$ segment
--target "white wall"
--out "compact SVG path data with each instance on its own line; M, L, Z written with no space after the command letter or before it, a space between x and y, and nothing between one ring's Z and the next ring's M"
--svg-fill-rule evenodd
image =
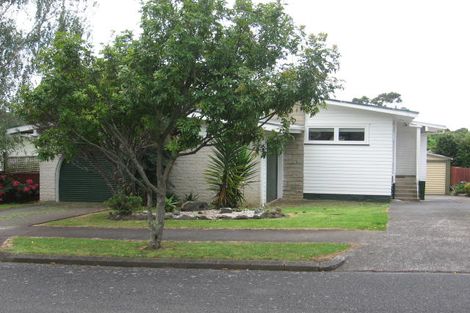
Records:
M417 129L413 127L409 127L399 122L397 132L397 166L396 175L405 175L414 176L416 175L417 159L416 151L417 149Z
M36 156L38 155L36 149L34 145L29 138L24 138L21 144L18 144L15 148L15 150L9 153L9 157L15 157L32 156Z
M354 127L368 127L368 145L336 145L306 144L304 148L304 193L323 194L375 195L391 196L391 187L393 163L393 119L389 115L329 105L327 109L322 111L313 117L306 118L306 135L309 127Z
M423 132L420 131L420 148L419 155L420 153L419 168L419 173L418 177L419 181L426 181L427 173L427 134Z

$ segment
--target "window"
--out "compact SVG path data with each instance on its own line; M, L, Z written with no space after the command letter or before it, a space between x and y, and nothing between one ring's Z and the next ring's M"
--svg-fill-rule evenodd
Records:
M363 128L339 128L339 141L349 141L364 142L365 140L365 129Z
M314 141L334 141L334 128L310 128L309 131L309 140Z
M369 143L368 136L369 138L369 126L361 125L355 126L351 126L347 127L317 127L309 128L307 133L306 142L311 144L344 145L368 145Z

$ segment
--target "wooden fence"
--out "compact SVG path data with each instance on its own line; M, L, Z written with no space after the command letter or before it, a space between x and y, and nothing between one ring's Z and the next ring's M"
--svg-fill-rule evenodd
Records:
M453 185L457 184L461 182L470 182L470 168L455 167L451 167L451 185Z

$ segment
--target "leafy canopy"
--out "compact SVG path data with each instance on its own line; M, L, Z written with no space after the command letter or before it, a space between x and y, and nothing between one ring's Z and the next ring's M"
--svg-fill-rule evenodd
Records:
M385 106L388 104L397 104L402 102L401 96L399 93L393 92L389 92L387 93L382 93L380 94L376 97L371 99L365 96L363 96L360 98L353 98L352 101L353 103L362 104L373 104L379 106Z
M447 156L453 158L452 165L456 166L465 167L470 167L470 133L468 129L464 128L454 131L449 131L442 134L436 134L429 137L428 141L429 149L435 153Z

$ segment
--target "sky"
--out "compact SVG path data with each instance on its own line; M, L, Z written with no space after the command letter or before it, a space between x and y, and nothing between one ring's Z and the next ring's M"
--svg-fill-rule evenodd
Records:
M334 98L349 101L355 97L367 96L372 98L383 92L395 91L401 94L403 101L402 106L419 112L418 121L444 125L453 130L464 127L470 128L470 97L466 94L470 87L470 19L467 14L470 10L470 1L464 0L353 0L285 0L287 11L293 18L296 24L305 26L307 32L314 33L324 32L328 34L328 43L337 45L341 56L340 62L341 67L336 76L343 81L344 89L337 92ZM91 36L96 45L108 42L114 32L130 29L138 32L139 24L139 0L100 0L91 17Z

